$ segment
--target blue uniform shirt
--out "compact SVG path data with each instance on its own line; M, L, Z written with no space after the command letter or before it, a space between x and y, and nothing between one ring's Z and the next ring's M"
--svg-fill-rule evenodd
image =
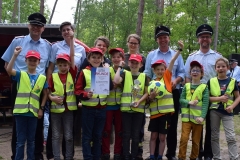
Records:
M190 78L190 63L193 61L198 61L203 67L204 71L204 75L202 79L201 78L201 83L205 83L206 84L210 78L212 78L216 76L215 65L216 60L223 56L217 52L210 49L207 53L202 53L200 50L189 55L189 56L186 61L185 65L186 77L189 78Z
M14 51L14 50L17 46L21 46L22 48L22 50L18 56L14 64L14 66L13 68L18 71L27 71L27 66L25 61L25 57L26 53L30 50L34 50L40 53L41 58L40 60L40 64L38 65L36 70L38 74L42 74L45 75L45 70L48 66L49 59L51 50L51 45L48 41L41 38L37 41L33 41L29 34L28 36L23 36L15 37L5 52L1 58L6 62L9 62L13 55Z
M158 60L161 59L165 61L167 65L169 65L172 58L176 53L176 51L175 51L170 48L169 49L166 53L161 52L159 48L155 50L150 52L147 56L144 73L150 78L155 80L156 76L153 72L151 65ZM184 81L185 76L184 63L183 59L181 55L180 54L174 63L174 65L172 71L172 80L174 80L178 77L181 77ZM179 83L176 87L178 90L180 87Z
M240 82L240 67L239 66L235 66L232 70L231 74L230 72L230 77L234 78L234 80L235 78L237 82Z
M52 49L50 57L50 62L54 63L55 65L56 61L56 58L58 54L65 53L69 55L70 55L70 47L66 42L65 40L58 42L53 44L52 47ZM76 65L79 71L81 65L86 57L86 53L84 47L76 43L74 43L75 55L74 59L75 63L75 67ZM56 65L55 66L53 73L58 72L58 69Z

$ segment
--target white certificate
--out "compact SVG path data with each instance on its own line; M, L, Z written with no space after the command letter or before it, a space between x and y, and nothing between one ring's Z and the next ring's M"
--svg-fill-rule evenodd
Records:
M95 95L96 94L109 95L110 85L110 81L109 83L110 77L110 72L109 68L101 67L96 68L92 67L91 70L91 89Z

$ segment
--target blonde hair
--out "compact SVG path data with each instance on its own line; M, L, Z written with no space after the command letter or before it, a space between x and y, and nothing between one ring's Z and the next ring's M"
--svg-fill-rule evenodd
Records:
M107 48L110 46L110 42L108 38L104 36L101 36L97 38L94 43L94 46L96 46L98 41L99 41L99 40L104 42Z
M227 59L223 57L222 57L218 59L217 59L215 63L215 69L216 67L217 62L222 61L226 64L229 69L230 64L229 66L229 62L228 59Z
M140 45L141 40L140 36L136 34L130 34L127 38L127 42L129 42L130 38L133 38L137 39L137 40Z

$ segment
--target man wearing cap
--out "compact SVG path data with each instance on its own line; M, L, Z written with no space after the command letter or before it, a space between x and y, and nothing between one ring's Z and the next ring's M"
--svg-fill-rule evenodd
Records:
M211 78L216 76L215 67L215 63L218 58L222 57L222 55L221 54L217 52L212 50L210 47L212 40L213 30L211 26L207 24L203 24L198 27L198 28L196 32L196 36L200 45L200 49L197 51L189 55L187 59L185 64L186 78L186 82L190 82L190 63L193 61L198 61L205 68L203 78L201 79L201 83L207 83L207 81ZM204 149L204 151L202 147L202 139L204 138L201 138L200 145L199 150L200 148L198 159L201 160L204 155L205 160L209 160L213 157L212 153L211 144L211 134L210 121L209 112L206 117L206 131Z
M174 102L174 106L175 112L171 117L171 123L167 136L167 152L166 157L170 160L176 160L176 156L177 136L177 129L178 119L179 105L180 107L179 100L180 96L179 87L179 83L184 80L185 74L183 58L180 54L174 64L172 72L172 90ZM155 30L155 38L159 46L159 48L150 52L147 57L144 72L150 80L155 79L156 77L153 72L151 68L151 65L157 60L161 59L164 60L168 66L172 58L176 52L169 47L170 37L170 29L164 26L157 26ZM183 49L179 48L180 52Z
M238 86L240 86L240 67L238 65L238 61L235 59L231 59L229 60L231 69L230 77L235 78L238 83Z
M44 26L46 23L46 19L42 14L38 13L32 13L28 18L29 23L28 27L29 31L29 35L25 36L23 36L15 37L1 58L5 61L5 68L6 68L13 54L14 50L17 46L21 46L22 50L22 51L17 58L14 65L14 69L18 71L27 71L27 66L25 62L25 56L28 50L34 50L40 53L41 58L40 63L37 68L37 73L45 75L45 70L48 65L49 58L51 49L51 44L46 40L41 38L41 35L44 30ZM43 159L42 153L43 149L43 118L42 118L38 120L38 122L35 139L35 160L38 160ZM14 120L13 129L12 140L11 144L12 148L12 159L15 159L16 149L16 133L15 122ZM17 90L16 89L16 82L13 81L12 85L12 102L15 102ZM11 105L14 106L14 104Z

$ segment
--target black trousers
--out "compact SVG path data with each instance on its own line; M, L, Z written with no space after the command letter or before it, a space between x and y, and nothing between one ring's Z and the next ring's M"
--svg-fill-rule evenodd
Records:
M35 160L39 160L43 159L43 154L42 156L43 148L43 117L40 119L38 119L37 130L36 128L35 143ZM16 144L17 140L16 129L16 123L14 117L13 118L13 122L12 135L12 139L11 144L12 154L11 159L13 160L15 159L16 151ZM12 100L12 109L14 109L14 106L17 93L17 83L16 81L12 81ZM40 96L40 100L41 102L41 98Z
M208 110L206 117L206 124L205 122L206 130L205 138L204 149L203 146L203 129L202 132L200 142L199 153L199 157L205 157L205 158L207 157L212 158L213 156L211 145L211 133L210 118L210 110Z
M171 158L171 157L175 157L176 155L177 139L177 128L178 122L179 110L180 102L179 104L180 94L179 89L175 89L171 92L173 93L174 107L175 111L173 115L171 115L171 124L167 134L167 152L166 157Z

